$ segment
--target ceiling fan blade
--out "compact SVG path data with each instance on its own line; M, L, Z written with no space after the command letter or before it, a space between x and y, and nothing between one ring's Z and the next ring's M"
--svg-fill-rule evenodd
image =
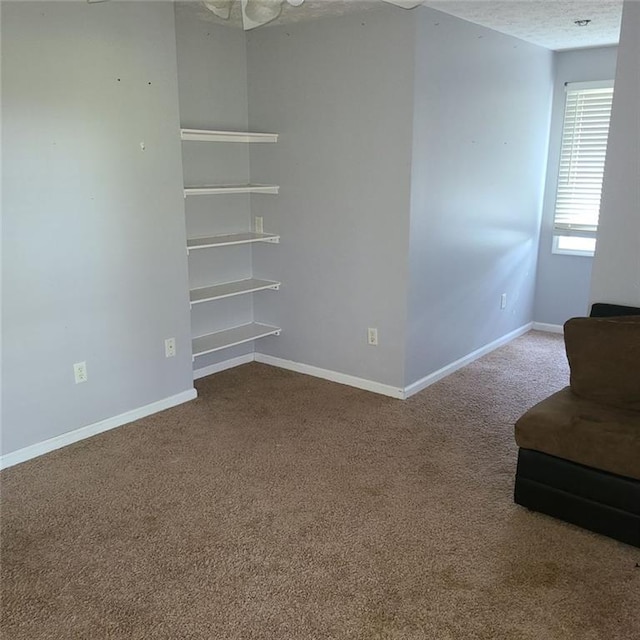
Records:
M423 0L383 0L386 2L405 9L411 9L415 8L423 3Z
M242 4L243 26L246 31L266 24L277 18L281 14L283 0L242 0Z
M217 16L225 20L229 19L231 10L234 0L205 0L204 5Z

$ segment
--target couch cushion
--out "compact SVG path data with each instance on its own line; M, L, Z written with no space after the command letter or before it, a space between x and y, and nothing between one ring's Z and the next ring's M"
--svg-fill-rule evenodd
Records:
M564 334L566 351L571 371L570 384L572 391L580 397L620 408L640 410L640 315L610 318L574 318L567 321L564 326Z
M534 450L578 463L589 467L640 480L640 412L607 406L578 397L571 390L569 386L532 407L515 424L515 437L519 447Z

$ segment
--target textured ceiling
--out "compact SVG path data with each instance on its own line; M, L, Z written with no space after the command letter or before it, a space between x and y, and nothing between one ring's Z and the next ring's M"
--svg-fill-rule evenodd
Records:
M425 0L425 5L478 24L544 47L549 49L558 50L618 44L622 6L622 0ZM590 19L590 23L584 27L575 26L575 20Z
M423 4L466 20L550 49L559 50L610 45L618 43L622 8L622 0L424 0ZM300 7L294 7L284 1L280 17L264 27L311 20L326 17L367 10L386 4L383 0L306 0ZM178 10L196 10L202 19L238 27L242 25L240 0L235 1L229 20L225 21L218 18L201 3L192 1L187 3L177 2ZM577 27L574 22L581 19L592 20L587 27ZM394 8L398 11L406 11L400 8Z

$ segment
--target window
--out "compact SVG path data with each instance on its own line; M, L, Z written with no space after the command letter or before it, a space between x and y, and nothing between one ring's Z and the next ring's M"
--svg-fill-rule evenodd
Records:
M554 220L554 231L553 252L574 255L594 255L602 186L613 93L613 81L566 84L566 99Z

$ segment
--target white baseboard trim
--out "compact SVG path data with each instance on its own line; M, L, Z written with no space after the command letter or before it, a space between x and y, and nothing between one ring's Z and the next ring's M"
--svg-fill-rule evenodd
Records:
M533 322L532 330L554 333L559 334L563 334L563 325L559 325L546 323Z
M261 363L301 373L380 394L403 400L404 396L403 389L342 373L284 359L260 353L255 353L255 361Z
M504 345L532 329L533 323L529 323L517 329L453 362L446 366L426 376L404 388L404 398L408 398L476 360L496 349Z
M198 379L232 368L255 361L254 352L230 359L208 366L194 370L193 375L194 380Z
M4 455L0 456L0 469L7 468L101 433L116 428L161 411L194 399L198 396L195 388L188 390L124 413L80 428Z

